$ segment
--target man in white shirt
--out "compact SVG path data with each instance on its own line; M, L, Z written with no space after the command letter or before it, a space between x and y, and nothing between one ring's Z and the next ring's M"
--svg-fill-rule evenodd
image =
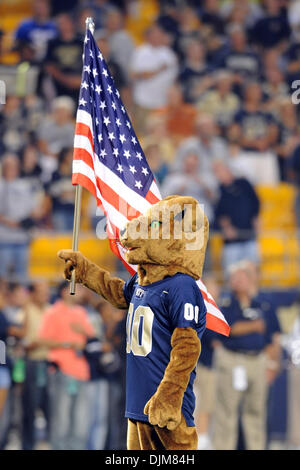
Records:
M153 24L146 32L146 42L134 50L132 57L130 71L133 82L133 100L136 106L135 117L139 131L142 128L148 112L165 106L167 102L167 93L170 86L175 82L178 72L178 63L176 55L169 46L170 38L166 32L157 24Z

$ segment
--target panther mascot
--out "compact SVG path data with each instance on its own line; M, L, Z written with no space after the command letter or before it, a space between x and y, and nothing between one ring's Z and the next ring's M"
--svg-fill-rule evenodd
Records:
M196 374L195 369L201 350L201 338L206 326L206 310L203 298L196 281L201 278L204 261L209 229L208 221L198 202L193 197L169 196L151 207L145 214L128 222L120 237L120 241L126 250L126 262L137 266L137 273L127 282L112 276L106 271L90 261L78 251L62 250L57 255L65 261L64 275L69 281L75 268L76 283L81 283L101 296L117 308L128 310L127 325L126 415L128 421L127 450L197 450L197 434L193 418L195 403L193 384Z

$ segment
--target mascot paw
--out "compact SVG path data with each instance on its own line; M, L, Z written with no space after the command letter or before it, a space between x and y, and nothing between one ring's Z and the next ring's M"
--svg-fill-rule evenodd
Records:
M183 396L182 390L180 387L173 384L165 383L161 383L157 391L146 404L143 412L148 415L149 423L153 425L156 425L162 428L165 427L169 430L174 430L180 424L182 416L181 413L182 400Z
M79 251L65 250L60 250L57 254L59 258L65 261L64 275L67 280L71 280L72 273L75 268L75 278L77 283L83 283L85 279L86 274L88 265L88 261Z

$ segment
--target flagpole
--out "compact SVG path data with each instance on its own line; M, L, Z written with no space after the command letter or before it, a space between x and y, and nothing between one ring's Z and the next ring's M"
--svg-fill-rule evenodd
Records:
M80 228L81 205L82 193L82 186L78 184L76 185L75 194L74 219L73 225L72 246L72 251L78 251L79 230ZM92 17L86 17L86 33L89 29L93 35L95 26L94 21ZM76 280L75 272L75 268L72 273L70 285L70 295L75 295L75 286L76 285L75 278Z

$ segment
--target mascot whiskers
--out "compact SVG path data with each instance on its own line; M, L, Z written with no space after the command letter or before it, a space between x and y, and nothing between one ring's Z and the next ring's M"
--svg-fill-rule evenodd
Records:
M57 254L65 261L65 276L69 281L75 268L76 281L93 290L117 308L128 310L127 319L127 368L126 391L126 416L128 420L128 431L127 444L128 450L192 450L197 448L197 435L193 417L195 402L193 387L196 366L201 350L201 339L206 323L206 310L201 292L195 281L201 278L209 230L208 221L197 201L191 197L170 196L155 204L143 215L129 222L121 235L120 241L126 249L126 262L137 266L137 273L127 282L112 276L106 271L90 261L79 252L64 249Z

